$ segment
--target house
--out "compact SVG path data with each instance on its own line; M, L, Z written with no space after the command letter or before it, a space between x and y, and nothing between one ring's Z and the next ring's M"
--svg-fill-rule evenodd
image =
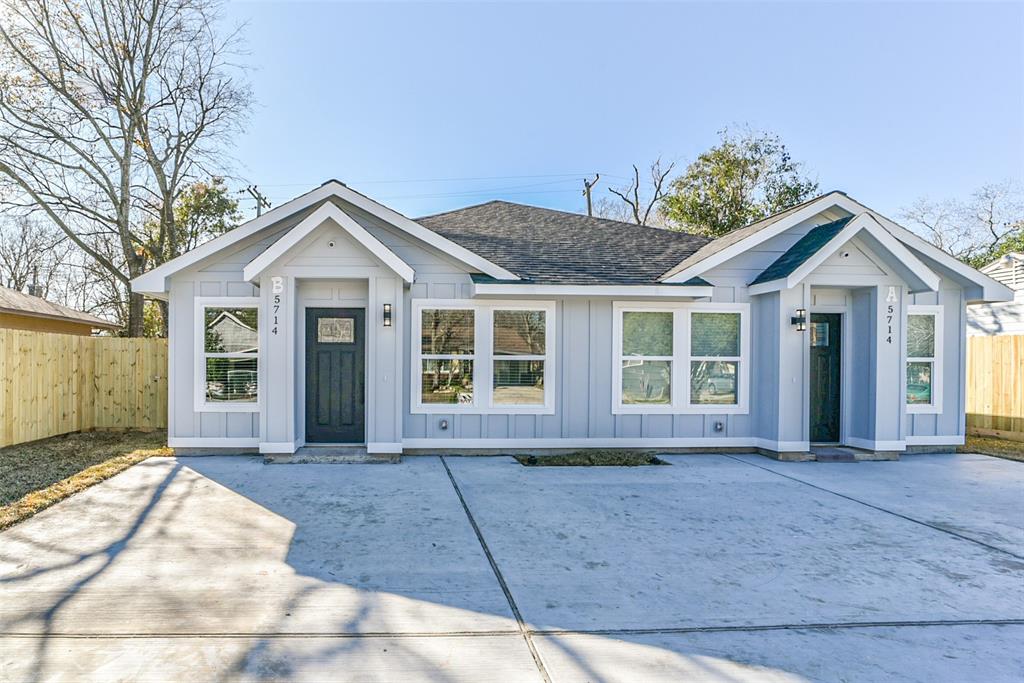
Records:
M14 289L0 286L0 329L15 329L88 336L95 330L113 331L119 329L119 325L90 314L50 302L40 297L27 294Z
M679 233L498 201L413 220L333 180L133 280L133 290L170 301L170 446L185 449L249 449L284 455L311 444L364 444L369 453L479 452L563 448L756 449L775 457L808 458L812 443L844 444L884 458L909 449L954 447L964 441L966 305L1010 300L1009 288L958 261L842 192L830 192L715 240Z
M968 307L968 323L967 334L979 336L1008 335L1024 335L1024 253L1009 253L979 269L984 273L1008 287L1014 294L1012 301L972 305Z

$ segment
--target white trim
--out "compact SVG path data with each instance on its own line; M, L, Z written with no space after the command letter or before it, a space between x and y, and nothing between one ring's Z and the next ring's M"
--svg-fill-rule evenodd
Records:
M741 240L732 244L686 268L670 275L660 277L658 281L668 283L682 283L730 259L808 219L813 217L837 203L846 196L838 192L830 192L806 206Z
M904 451L906 448L906 441L900 440L874 440L857 437L848 437L846 440L846 445L867 450L882 451Z
M307 384L309 375L306 330L309 309L341 310L346 309L363 311L364 325L364 375L363 379L364 431L362 439L351 444L360 444L365 442L374 426L375 412L370 409L371 401L376 398L376 384L370 384L376 356L376 336L378 332L376 322L371 320L370 307L376 293L374 280L371 278L367 280L367 296L365 300L349 299L309 300L301 291L300 286L295 288L296 312L298 319L295 330L295 369L289 374L296 378L294 387L296 423L295 428L297 432L300 421L303 437L300 447L308 444L317 446L331 442L306 441L306 424L308 419ZM363 282L362 278L353 279L339 278L330 282L358 281ZM301 388L298 380L301 376Z
M959 446L965 444L965 435L931 436L914 436L908 435L906 438L906 446L913 446L954 445Z
M250 438L244 437L176 437L168 436L168 447L173 448L257 448L260 444L259 437L254 437Z
M251 282L256 281L265 270L308 236L318 229L328 220L332 220L372 254L408 283L412 283L415 275L414 269L342 210L332 203L325 203L244 267L243 276L245 280Z
M811 444L807 441L779 441L761 438L754 438L753 440L756 447L776 452L808 452Z
M512 280L520 279L517 275L441 236L335 180L331 180L317 188L270 210L266 213L132 280L131 287L133 292L148 294L152 296L165 294L168 290L167 278L280 221L331 197L337 197L384 221L389 223L471 267L497 279Z
M296 452L300 446L299 442L259 442L259 452L271 454L291 454Z
M204 297L197 296L192 299L194 317L193 394L193 408L195 412L242 412L255 413L260 412L263 401L263 348L258 348L256 354L237 354L241 358L251 358L257 360L257 400L253 402L236 402L210 403L206 401L206 389L205 374L206 370L205 331L205 310L212 307L253 308L257 310L258 342L261 346L263 342L260 306L260 299L256 297Z
M793 288L807 277L842 246L862 232L870 234L884 248L892 254L912 277L917 279L917 288L911 288L911 293L923 291L938 291L940 284L939 277L890 234L869 213L861 213L851 220L831 239L787 277L751 285L748 289L748 294L753 295Z
M489 296L493 295L510 296L584 296L590 297L603 296L628 297L630 296L668 298L708 298L712 296L714 287L710 286L658 285L534 285L473 283L473 296Z
M943 412L942 406L943 394L943 371L944 357L943 352L944 330L944 307L940 305L908 304L906 308L906 315L933 315L934 331L934 345L932 357L910 357L906 355L907 351L909 324L908 320L904 320L904 343L903 356L905 360L904 367L905 376L907 364L913 362L930 362L932 366L931 402L927 404L908 404L904 395L904 403L907 414L939 414Z
M966 280L979 286L982 291L982 299L969 301L966 303L998 302L1013 300L1013 292L1009 288L985 274L968 266L910 231L884 216L872 211L872 213L888 231L911 248L947 268ZM862 206L854 200L849 200L855 204Z
M369 442L366 444L367 454L382 453L390 454L395 453L401 453L404 445L400 442Z
M685 302L632 302L614 301L613 306L612 329L612 380L611 413L616 414L689 414L722 415L749 413L750 376L751 368L750 337L750 305L745 303ZM673 356L663 358L671 361L670 404L622 404L622 363L629 358L622 355L622 313L640 311L673 313ZM695 312L739 313L740 317L740 357L722 357L723 361L738 362L739 368L737 379L737 404L690 404L690 341L691 315Z
M554 414L557 374L557 348L556 301L445 299L413 299L410 335L411 340L410 385L410 414L496 414L523 415ZM545 312L545 333L544 376L545 398L543 405L493 405L493 361L504 359L493 355L493 314L494 310L540 310ZM473 402L469 404L423 404L420 388L423 355L420 336L423 309L474 310L474 353L459 357L473 361ZM521 356L508 356L507 360L515 360Z
M967 303L1006 301L1012 300L1012 291L992 278L964 264L900 225L840 192L830 192L797 211L735 243L670 276L663 276L659 280L666 283L684 282L692 277L701 275L716 266L834 206L841 208L851 214L868 213L897 240L953 272L963 279L980 287L982 295L980 300Z
M710 447L753 448L757 440L750 437L731 437L709 438L702 437L634 438L614 438L584 437L582 438L526 438L522 439L510 438L420 438L404 439L402 445L404 449L495 449L586 448L660 448L683 447Z
M815 288L811 287L807 295L807 322L809 327L813 313L830 314L837 314L841 315L840 332L840 425L839 444L845 444L847 436L851 432L852 408L852 389L856 379L853 374L853 360L851 294L849 289L844 290L844 301L843 305L831 304L814 305ZM807 371L804 375L804 396L809 397L804 403L804 419L809 435L810 427L810 409L809 400L811 388L810 383L810 327L808 331L802 334L806 341L806 355L804 362Z

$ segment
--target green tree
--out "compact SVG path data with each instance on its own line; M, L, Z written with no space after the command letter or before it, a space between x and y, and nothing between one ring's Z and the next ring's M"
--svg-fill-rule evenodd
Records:
M151 251L164 250L154 261L158 264L174 258L232 229L241 221L242 217L238 209L239 201L232 197L222 178L214 177L207 181L198 181L186 186L173 206L174 223L178 237L173 243L159 239L158 224L151 222Z
M147 268L166 262L234 228L243 219L238 209L238 201L232 197L222 178L214 177L207 181L193 182L182 191L173 207L173 225L178 237L172 241L166 239L166 224L155 217L146 223L146 254ZM144 336L167 336L167 301L158 301L155 307L147 305L144 314ZM164 211L156 211L157 215L165 215Z
M802 173L802 164L794 161L779 136L771 133L746 130L736 134L726 130L720 131L721 142L703 153L686 168L685 172L671 183L668 195L661 202L661 212L673 226L685 231L710 237L718 237L806 200L818 192L818 183Z

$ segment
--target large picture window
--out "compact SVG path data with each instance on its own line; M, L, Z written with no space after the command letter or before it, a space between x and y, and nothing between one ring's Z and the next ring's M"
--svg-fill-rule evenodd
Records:
M634 304L622 302L614 305L614 345L617 352L613 369L613 413L742 413L748 410L748 306L744 304L718 304L696 303L665 305Z
M908 412L939 412L941 407L941 382L942 306L909 305L906 328L906 400Z
M554 304L549 302L467 302L447 300L416 300L413 305L414 325L414 385L421 388L413 400L412 411L421 413L458 412L493 413L550 413L554 411L552 385L554 359L552 355Z
M254 411L258 409L259 389L259 332L258 309L256 299L213 299L197 300L197 397L197 409L209 411Z

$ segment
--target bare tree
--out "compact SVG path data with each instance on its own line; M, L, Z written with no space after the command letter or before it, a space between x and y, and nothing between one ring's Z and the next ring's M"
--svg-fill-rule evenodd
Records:
M634 177L628 186L618 189L610 188L609 192L616 196L618 200L599 201L597 207L597 215L627 222L633 222L639 225L650 225L659 219L659 214L655 209L665 196L665 188L670 182L669 177L676 166L674 161L664 166L660 157L651 163L648 170L647 187L642 189L641 175L638 167L633 164Z
M966 201L949 199L936 202L923 197L901 211L900 217L911 229L936 246L959 259L979 266L1006 241L1019 236L1024 229L1024 189L1017 183L1006 181L982 186Z
M234 78L229 60L236 46L234 33L223 40L214 31L221 2L213 0L0 0L0 178L7 180L8 202L42 214L118 283L117 289L126 293L131 278L181 252L181 242L175 225L173 204L184 187L202 173L225 138L242 121L250 102L249 89ZM142 296L131 294L127 311L128 333L137 337L143 330Z
M58 282L64 278L64 271L69 249L67 238L63 233L42 221L37 221L25 216L8 216L0 219L0 284L23 292L32 285L32 294L47 298Z

